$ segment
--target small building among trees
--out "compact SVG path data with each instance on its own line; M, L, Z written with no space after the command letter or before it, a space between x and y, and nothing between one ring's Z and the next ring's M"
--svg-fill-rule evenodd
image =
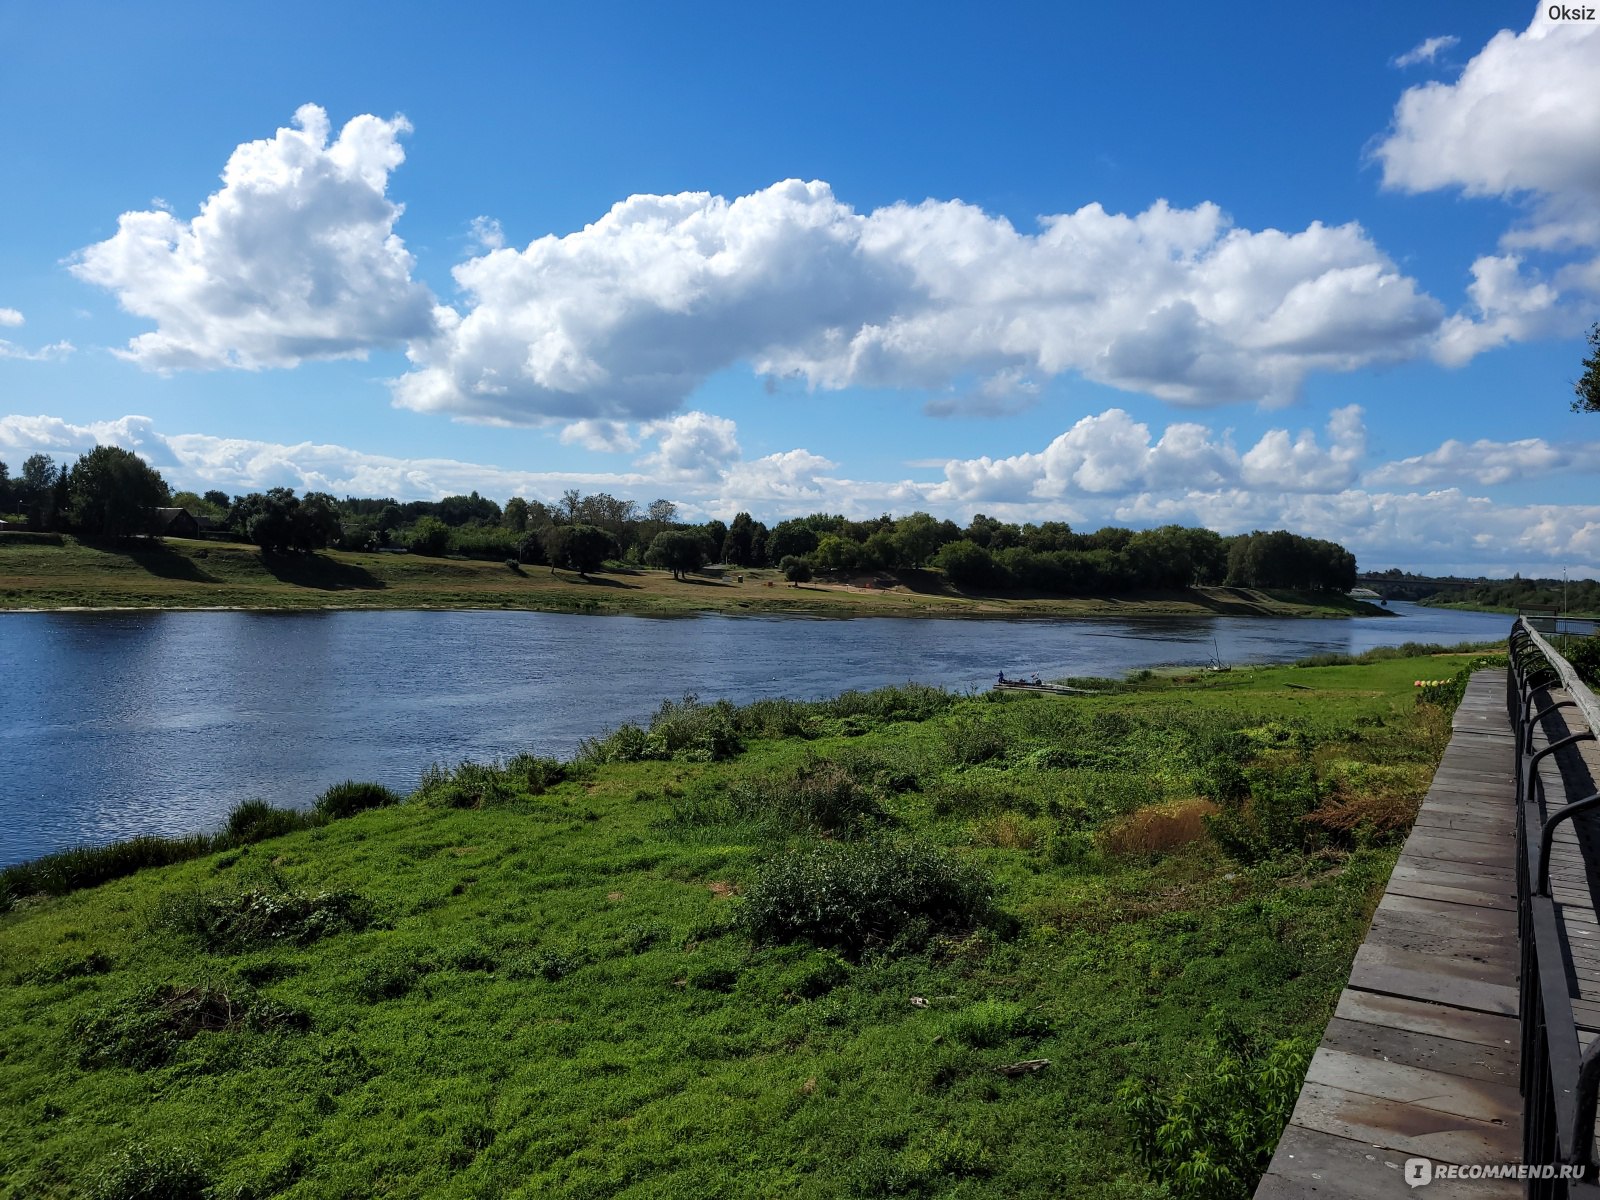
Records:
M186 509L179 507L157 507L152 510L150 531L153 536L164 537L198 538L201 531L197 519Z

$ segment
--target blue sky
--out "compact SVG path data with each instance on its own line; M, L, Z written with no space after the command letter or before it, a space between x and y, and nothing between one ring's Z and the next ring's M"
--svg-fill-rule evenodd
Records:
M1526 5L1450 3L1339 6L735 5L485 6L459 13L431 5L0 4L0 204L0 459L71 458L101 440L138 449L176 486L237 492L271 485L419 499L468 490L551 499L567 487L678 502L686 515L910 512L1140 526L1176 521L1232 531L1283 526L1345 542L1367 567L1600 575L1600 418L1567 411L1589 328L1600 316L1600 24L1556 21Z

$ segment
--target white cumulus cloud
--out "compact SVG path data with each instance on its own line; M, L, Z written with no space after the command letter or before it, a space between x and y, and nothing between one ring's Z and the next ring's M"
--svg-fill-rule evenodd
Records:
M456 267L461 309L441 308L440 335L411 343L412 371L394 383L397 404L474 419L536 424L549 419L650 420L672 411L707 375L742 361L776 378L797 378L813 388L943 386L962 376L983 376L990 410L1009 380L1013 403L1031 377L1069 373L1183 404L1290 401L1307 374L1411 357L1436 329L1444 313L1353 224L1255 232L1234 227L1214 204L1176 210L1162 201L1132 217L1094 206L1042 218L1032 234L960 200L894 204L862 215L837 198L826 183L790 180L733 200L702 193L633 196L579 232L540 238L523 249L495 248Z
M18 309L6 307L0 307L0 326L18 327L24 324L24 316Z
M741 454L734 421L700 411L690 411L662 420L646 423L639 428L642 436L656 439L657 449L639 460L638 465L671 480L705 480L717 478Z
M113 291L124 309L155 322L156 329L134 338L121 354L149 369L285 367L307 360L354 357L431 333L434 301L426 288L411 279L412 257L393 230L402 208L386 196L389 175L405 158L398 138L411 128L403 117L356 116L331 143L327 113L307 104L295 113L295 127L237 147L224 168L221 187L188 222L160 209L123 213L114 237L81 250L71 266L76 276Z
M1387 187L1412 193L1458 188L1466 196L1498 197L1516 204L1523 215L1501 238L1502 254L1481 256L1473 265L1468 307L1443 324L1433 353L1444 365L1459 366L1482 351L1513 341L1575 333L1600 295L1600 145L1600 22L1551 20L1547 6L1539 6L1530 25L1520 33L1501 30L1473 57L1454 82L1431 82L1406 90L1397 104L1391 130L1375 151ZM1523 261L1528 252L1575 255L1540 272Z

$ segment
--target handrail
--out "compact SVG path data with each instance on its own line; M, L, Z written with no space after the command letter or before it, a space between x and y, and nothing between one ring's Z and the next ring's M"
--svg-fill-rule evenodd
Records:
M1516 624L1525 630L1531 644L1543 654L1547 663L1556 671L1562 686L1570 695L1580 710L1590 731L1600 731L1600 700L1581 679L1574 668L1523 618L1519 617Z
M1555 829L1563 822L1600 806L1600 792L1566 802L1547 812L1545 781L1538 768L1542 760L1579 742L1600 740L1600 703L1567 661L1521 616L1508 635L1507 710L1513 725L1517 816L1519 937L1522 943L1519 982L1523 1056L1524 1162L1584 1166L1584 1182L1529 1181L1529 1197L1569 1200L1600 1195L1595 1187L1594 1126L1600 1087L1600 1039L1580 1053L1577 1020L1568 983L1568 962L1559 909L1551 894L1551 854ZM1546 744L1535 750L1534 735L1541 722L1560 709L1578 709L1583 727L1547 738ZM1559 687L1568 697L1554 701L1547 693L1536 711L1537 694Z

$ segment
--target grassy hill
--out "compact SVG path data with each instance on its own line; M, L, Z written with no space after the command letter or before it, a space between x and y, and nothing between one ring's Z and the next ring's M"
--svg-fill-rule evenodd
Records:
M819 702L665 706L648 728L625 727L566 764L529 758L437 769L405 801L344 816L279 815L246 808L201 857L92 886L94 854L0 873L0 1149L0 1197L432 1197L1164 1197L1177 1154L1148 1171L1138 1142L1150 1119L1192 1110L1191 1138L1227 1158L1208 1113L1260 1122L1232 1193L1243 1196L1294 1095L1269 1067L1302 1064L1326 1020L1449 729L1445 707L1416 703L1415 679L1448 677L1466 659L1451 656L1150 680L1095 696L954 696L913 686Z

